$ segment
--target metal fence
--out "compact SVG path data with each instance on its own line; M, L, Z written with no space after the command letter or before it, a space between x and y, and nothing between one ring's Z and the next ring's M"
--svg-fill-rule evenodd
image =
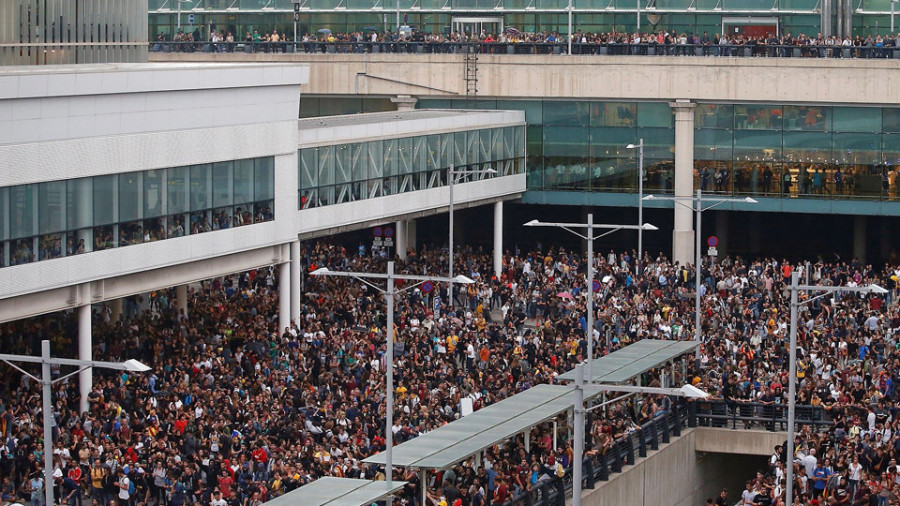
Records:
M612 445L592 455L586 456L583 465L583 489L593 489L598 481L608 481L613 473L623 472L626 467L635 464L636 459L646 457L649 451L658 450L661 444L669 443L671 438L680 436L684 427L718 427L736 429L755 427L766 430L783 430L787 422L787 405L765 405L761 403L726 402L719 400L683 403L644 424L634 431L615 440ZM526 506L565 506L566 498L571 496L572 490L571 471L562 477L542 475L531 491L521 491L502 505L522 504ZM811 425L814 430L823 430L830 426L832 422L826 410L820 406L796 406L795 419L796 424Z
M466 53L520 55L543 54L564 54L569 51L566 43L529 42L503 43L435 42L327 42L322 41L298 42L182 42L158 41L150 44L150 52L260 53L354 54L369 53L446 54ZM572 43L572 54L579 55L642 56L709 57L735 57L882 59L900 59L900 48L892 45L878 46L777 45L759 44L738 45L644 44L598 43Z

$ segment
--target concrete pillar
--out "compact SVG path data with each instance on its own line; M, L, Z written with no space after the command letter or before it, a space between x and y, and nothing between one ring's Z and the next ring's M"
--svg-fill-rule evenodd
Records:
M499 201L494 204L494 219L493 242L493 273L499 278L502 272L503 238L503 201Z
M279 265L279 326L278 333L279 337L283 333L285 328L290 326L291 318L291 262L289 261Z
M84 304L78 307L78 360L92 360L92 341L90 291L89 287L84 287L81 300ZM80 402L78 407L81 414L89 409L88 396L92 389L92 368L86 368L78 373Z
M695 104L685 100L678 100L669 104L675 113L675 179L674 184L675 196L691 198L693 194L694 136L694 112ZM682 264L693 263L694 259L694 246L693 213L690 208L676 204L674 207L673 260ZM691 202L686 200L685 204Z
M292 322L297 322L300 317L300 312L301 290L300 281L302 278L300 256L300 245L299 241L293 241L290 246L290 256L291 260L290 265L291 285L291 298L290 313Z
M407 237L406 220L398 220L395 224L396 250L397 257L402 260L407 260Z
M396 97L391 97L391 101L396 105L398 112L403 111L410 111L414 110L418 99L409 95L399 95Z
M186 319L188 315L188 287L185 283L176 287L176 305L179 315L183 314Z
M728 253L728 244L729 216L729 212L725 211L713 211L715 214L715 234L719 241L717 248L719 256L724 258Z
M414 218L406 221L407 248L413 251L417 251L417 222Z
M866 262L866 241L867 237L866 232L867 216L857 215L854 220L853 237L853 257L864 263Z
M117 322L121 319L122 315L123 307L123 298L118 298L120 299L115 299L109 302L111 312L110 313L110 321L113 323Z

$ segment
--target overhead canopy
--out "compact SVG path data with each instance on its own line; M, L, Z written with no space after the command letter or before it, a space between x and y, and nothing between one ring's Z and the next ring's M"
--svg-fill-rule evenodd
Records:
M593 378L585 378L588 383L620 384L629 381L646 371L657 367L679 356L692 351L700 344L695 341L683 341L643 339L605 356L592 360L590 368ZM559 376L559 381L570 382L575 381L575 373L574 369ZM587 374L587 366L584 373Z
M377 501L400 490L407 483L402 481L394 481L389 489L385 481L375 481L356 479L329 477L324 477L310 483L267 502L268 506L368 506Z
M553 418L562 413L573 408L575 397L574 389L567 386L542 384L483 408L471 414L397 446L393 448L392 463L396 466L426 469L445 469L496 444L503 442L528 429ZM385 464L385 452L364 459L364 463ZM585 401L600 394L600 390L595 387L587 386L584 393Z

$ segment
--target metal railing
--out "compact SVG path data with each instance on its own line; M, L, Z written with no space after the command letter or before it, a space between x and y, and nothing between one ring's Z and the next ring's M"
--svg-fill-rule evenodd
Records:
M465 53L522 55L539 54L565 54L568 46L562 42L553 43L543 42L441 42L381 41L377 42L321 41L297 42L286 41L276 42L180 42L158 41L150 44L150 51L155 52L257 53L357 54L368 53L445 54ZM900 59L900 47L889 45L882 46L773 45L765 44L635 44L613 43L572 43L572 55L717 57L741 57L867 59Z
M786 405L740 402L727 402L723 400L707 400L703 401L682 403L642 425L636 430L618 438L610 445L591 455L586 456L583 465L583 489L594 489L597 481L608 481L613 473L623 472L627 466L634 465L637 459L647 457L649 451L658 450L661 444L669 443L673 437L679 437L684 427L719 427L737 429L756 427L773 431L786 424ZM523 504L527 506L564 506L567 497L571 497L572 485L571 471L562 477L542 475L530 491L521 491L501 506ZM810 425L816 430L822 430L830 426L832 422L827 410L820 406L796 406L795 419L797 423Z

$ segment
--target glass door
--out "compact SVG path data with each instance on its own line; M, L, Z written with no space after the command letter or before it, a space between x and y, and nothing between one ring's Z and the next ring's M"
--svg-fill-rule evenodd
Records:
M476 36L480 39L485 38L488 34L492 34L496 38L504 29L503 17L453 17L451 27L454 32L471 37Z

